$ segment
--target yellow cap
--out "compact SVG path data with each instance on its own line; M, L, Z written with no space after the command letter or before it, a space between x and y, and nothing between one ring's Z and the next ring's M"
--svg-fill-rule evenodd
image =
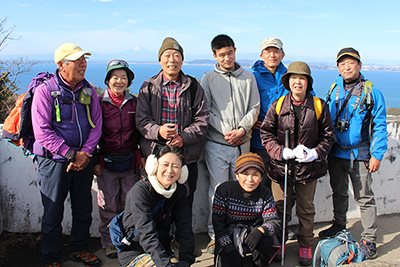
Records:
M91 53L87 51L83 51L81 47L75 44L71 43L64 43L57 48L54 54L54 60L56 64L63 59L70 60L75 60L79 59L82 55L91 55Z

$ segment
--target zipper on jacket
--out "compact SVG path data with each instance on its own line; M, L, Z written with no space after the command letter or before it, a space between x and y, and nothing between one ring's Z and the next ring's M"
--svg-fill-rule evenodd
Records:
M74 92L68 89L64 88L67 91L71 93L73 98L72 105L72 112L76 113L75 114L76 124L78 128L79 132L80 141L79 142L79 148L82 148L83 144L82 143L83 138L82 135L82 131L79 120L78 111L75 104L75 96ZM79 88L77 91L80 90ZM72 120L71 123L73 123ZM73 116L72 117L73 119Z
M232 104L232 110L234 126L232 130L237 128L236 122L235 107L233 91L231 80L231 72L228 72L228 73L230 88L232 102L233 106Z
M122 122L123 124L122 117L122 109L121 111L122 106L122 104L120 108L119 107L120 123L121 127L120 134L120 145L118 151L118 154L120 154L120 151L119 151L122 147L122 143L123 131L123 126Z

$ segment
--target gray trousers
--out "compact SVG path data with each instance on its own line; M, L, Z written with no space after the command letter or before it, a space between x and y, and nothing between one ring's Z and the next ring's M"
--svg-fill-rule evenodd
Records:
M209 175L210 183L209 191L210 209L210 214L208 224L208 232L211 239L214 239L214 231L212 223L212 209L213 197L216 189L218 185L226 181L236 179L236 174L235 176L234 170L237 158L242 154L239 153L248 153L250 149L250 141L242 144L240 149L237 147L220 144L212 141L207 140L205 145L204 152L205 160L207 167Z
M330 156L328 159L328 164L330 177L330 181L333 192L333 198L334 218L335 222L341 225L346 225L346 214L348 210L348 202L349 196L348 194L349 176L352 183L355 202L359 206L361 213L361 222L364 230L361 235L364 240L374 243L376 242L377 218L377 209L373 191L371 187L372 181L372 175L369 171L364 161L353 161L353 169L350 170L350 160Z

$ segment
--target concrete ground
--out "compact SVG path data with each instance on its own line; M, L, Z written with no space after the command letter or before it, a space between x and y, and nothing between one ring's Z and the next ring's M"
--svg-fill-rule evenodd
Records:
M359 267L361 266L386 267L400 266L400 214L392 214L378 216L378 220L377 245L379 254L378 258L353 265ZM206 267L213 266L213 255L207 253L206 248L209 239L206 234L198 234L196 237L196 249L202 251L202 255L196 259L196 262L191 266L198 267ZM287 243L286 250L285 262L284 266L300 266L298 262L298 245L296 240L292 240ZM350 219L346 227L349 229L356 240L360 240L360 235L362 231L362 227L360 219ZM103 249L97 247L97 251L93 251L102 261L102 266L113 267L120 266L117 259L109 259L106 257ZM314 226L315 241L314 248L319 241L318 232L324 229L330 225L329 223L316 223ZM76 263L71 261L67 261L62 265L66 267L78 267L83 266L82 263ZM245 261L245 267L251 267L252 265L248 256ZM273 267L281 266L280 262L272 262L270 266ZM296 226L289 226L295 233L296 229Z

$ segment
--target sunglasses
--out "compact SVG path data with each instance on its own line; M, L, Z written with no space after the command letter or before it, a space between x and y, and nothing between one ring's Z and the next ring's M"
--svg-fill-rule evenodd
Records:
M113 60L109 62L108 67L117 65L121 65L125 67L129 68L129 65L126 61L122 60Z

